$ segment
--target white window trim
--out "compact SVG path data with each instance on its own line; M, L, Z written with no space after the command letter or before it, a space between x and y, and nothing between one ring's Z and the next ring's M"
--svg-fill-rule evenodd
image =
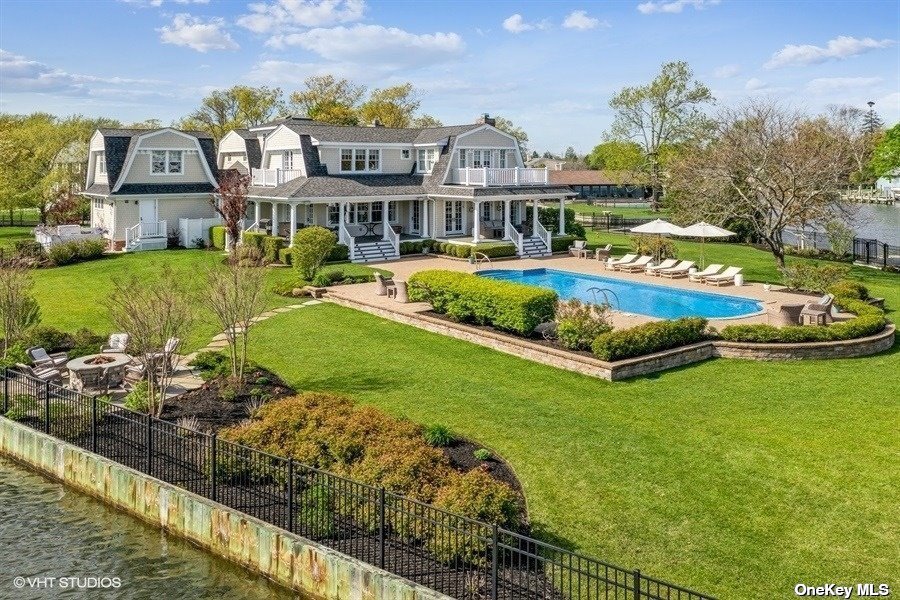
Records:
M149 151L151 167L150 172L150 176L165 176L178 175L183 176L185 173L185 150L181 149L152 149ZM165 168L164 172L153 172L153 155L157 152L165 152ZM180 159L181 169L177 172L170 171L170 155L176 152L180 154Z
M382 173L382 166L383 154L380 148L345 147L341 147L338 152L338 165L340 173ZM350 170L344 169L343 164L343 152L351 152ZM371 156L377 152L378 157L378 169L369 169L369 163ZM364 162L364 169L356 169L357 153L362 153Z
M422 148L417 150L416 163L416 169L417 173L430 174L438 161L438 154L437 149L431 148ZM433 157L431 160L431 168L427 169L423 169L420 160L424 160L425 165L428 163L428 157L430 153L433 153ZM423 153L424 159L419 159L419 153Z
M98 174L106 175L107 173L105 151L102 151L97 153Z

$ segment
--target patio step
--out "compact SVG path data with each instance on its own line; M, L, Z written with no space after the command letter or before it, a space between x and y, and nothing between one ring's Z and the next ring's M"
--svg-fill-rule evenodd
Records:
M538 237L523 238L522 251L518 254L524 258L531 258L549 256L552 254L542 239Z
M358 263L365 263L392 260L397 257L393 245L388 241L377 241L379 242L358 243L356 246L355 257L353 262Z

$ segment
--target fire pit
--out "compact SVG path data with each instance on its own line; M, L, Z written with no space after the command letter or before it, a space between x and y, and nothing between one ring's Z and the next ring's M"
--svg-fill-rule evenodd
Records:
M84 359L84 364L94 366L99 366L106 365L117 361L118 360L114 357L106 355L97 355L92 357Z

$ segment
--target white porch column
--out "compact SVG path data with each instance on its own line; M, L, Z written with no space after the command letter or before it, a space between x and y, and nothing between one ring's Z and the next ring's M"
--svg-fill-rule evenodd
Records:
M537 236L537 230L539 221L538 217L539 205L539 199L535 198L533 199L532 224L532 236Z
M390 227L389 217L388 210L388 201L382 201L382 223L383 233L382 237L383 241L389 241L388 232L388 227Z
M560 202L559 227L559 231L560 235L565 235L565 225L564 221L565 215L565 199L561 197Z
M254 203L254 224L257 226L261 218L261 203L258 199Z
M422 230L421 235L425 238L429 237L430 233L429 212L429 202L427 198L422 201Z
M289 238L289 246L293 246L293 240L297 227L297 205L290 203L288 205L290 209L290 215Z
M510 222L511 214L511 207L510 200L504 200L504 212L503 210L504 218L504 235L503 239L511 239L506 236L506 223Z
M477 244L480 240L480 231L481 213L481 209L482 201L474 201L473 222L473 226L472 232L473 242Z

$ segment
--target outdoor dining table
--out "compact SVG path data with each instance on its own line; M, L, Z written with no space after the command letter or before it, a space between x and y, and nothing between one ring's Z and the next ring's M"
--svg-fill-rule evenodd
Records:
M103 370L103 378L107 387L114 387L120 384L123 378L124 367L132 361L132 357L124 353L101 353L88 355L73 359L66 363L66 367L70 373L70 383L74 383L76 379L80 382L80 372L99 368ZM110 360L100 363L93 363L102 357Z

